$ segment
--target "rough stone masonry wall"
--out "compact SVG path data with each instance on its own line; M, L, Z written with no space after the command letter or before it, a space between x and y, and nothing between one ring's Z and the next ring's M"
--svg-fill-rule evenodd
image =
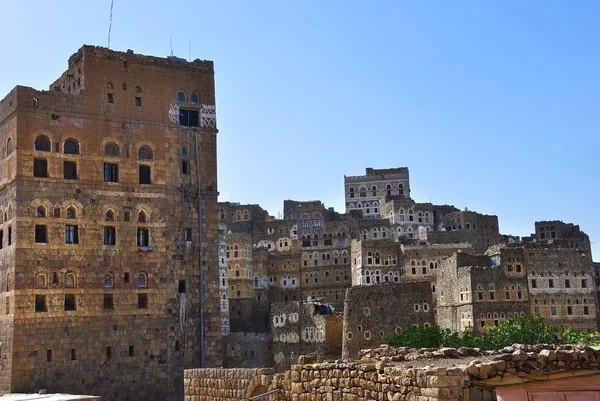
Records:
M268 371L240 369L224 370L206 369L186 370L185 375L185 401L199 401L204 400L227 401L248 399L259 387L269 390L280 390L278 394L271 396L270 400L313 401L364 401L369 400L388 401L489 400L494 399L493 392L471 387L474 383L483 380L505 378L521 378L531 374L551 373L567 369L599 369L600 351L596 348L572 346L537 345L515 345L496 351L487 351L465 348L422 349L390 348L386 346L361 352L362 360L354 362L341 361L320 363L313 363L305 357L300 357L299 363L283 374L275 375L269 382Z

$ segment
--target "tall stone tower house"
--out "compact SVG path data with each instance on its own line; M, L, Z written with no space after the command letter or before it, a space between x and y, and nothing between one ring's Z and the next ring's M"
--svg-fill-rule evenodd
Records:
M17 85L0 103L0 335L0 392L36 392L45 385L51 392L93 393L109 400L161 400L183 397L183 368L221 365L221 346L218 272L216 130L213 62L209 61L157 58L85 45L69 59L67 71L44 92Z

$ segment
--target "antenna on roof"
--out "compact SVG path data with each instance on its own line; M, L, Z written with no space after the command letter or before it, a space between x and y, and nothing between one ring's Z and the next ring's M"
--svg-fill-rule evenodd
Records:
M172 40L172 36L170 39L170 43L171 57L173 57L174 56L173 51Z

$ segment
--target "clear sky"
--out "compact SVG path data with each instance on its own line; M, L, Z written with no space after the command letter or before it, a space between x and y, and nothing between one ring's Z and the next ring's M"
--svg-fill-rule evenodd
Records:
M501 232L525 236L533 231L535 220L557 219L578 224L592 237L595 259L600 259L600 161L600 2L595 0L559 1L356 1L352 0L304 1L281 0L267 1L135 1L115 0L111 40L112 49L162 56L170 55L170 37L175 55L188 59L191 40L191 57L214 60L216 73L220 199L260 204L276 217L284 199L318 200L343 212L343 175L364 175L364 168L410 167L412 198L498 215ZM66 69L68 57L83 44L107 46L110 0L80 1L3 1L0 17L0 97L19 84L44 89Z

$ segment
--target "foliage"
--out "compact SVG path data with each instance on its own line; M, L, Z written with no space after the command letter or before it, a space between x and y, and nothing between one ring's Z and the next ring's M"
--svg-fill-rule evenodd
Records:
M540 315L525 315L525 316L509 319L496 326L489 326L481 336L476 336L469 330L460 333L434 326L412 326L407 328L399 333L387 338L387 344L391 346L404 346L414 348L465 347L478 348L486 350L496 350L516 343L523 344L573 344L600 345L600 333L587 333L575 328L561 326L557 324L549 323Z

